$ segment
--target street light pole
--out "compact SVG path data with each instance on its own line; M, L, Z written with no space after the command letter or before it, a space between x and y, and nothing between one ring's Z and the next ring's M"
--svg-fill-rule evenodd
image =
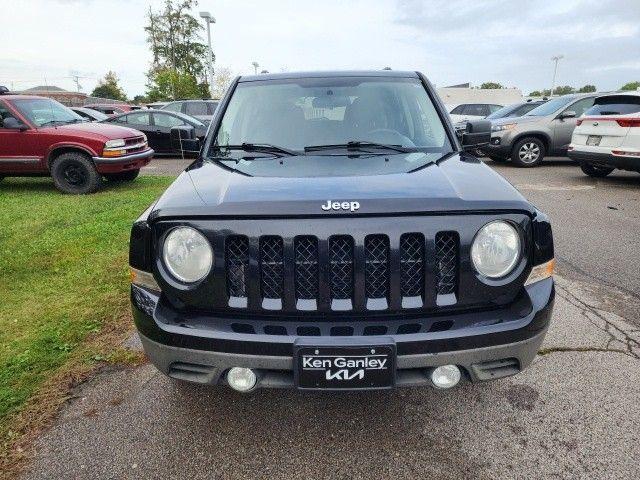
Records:
M257 71L259 66L259 63L255 61L251 63L254 68L254 74L257 75Z
M564 58L564 55L558 55L552 57L551 60L555 62L554 69L552 84L550 93L550 97L553 97L553 93L555 88L556 78L558 63L560 59Z
M209 80L209 84L210 94L213 98L213 87L214 79L213 60L214 56L213 53L211 39L211 25L216 23L215 18L208 12L204 11L200 13L200 17L204 19L206 23L207 29L208 47L209 53L208 60Z

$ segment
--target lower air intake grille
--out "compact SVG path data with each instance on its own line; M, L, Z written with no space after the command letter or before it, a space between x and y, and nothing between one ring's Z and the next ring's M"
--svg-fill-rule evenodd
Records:
M351 299L353 296L353 241L351 237L345 236L334 236L329 239L330 286L330 294L332 299Z
M317 238L309 236L295 238L295 291L297 299L318 299L318 253Z
M435 245L436 261L437 269L436 276L437 286L436 290L438 295L445 295L455 293L456 289L458 272L459 242L459 238L457 232L439 232L436 234Z
M234 297L247 298L247 277L249 265L249 242L247 237L241 236L229 236L226 241L227 277L227 285L229 296Z
M403 297L416 297L421 295L424 283L424 235L417 233L410 233L401 235L400 244L401 282L401 293Z
M283 281L284 277L283 258L283 245L282 238L273 236L266 236L261 238L260 243L260 260L261 282L261 289L263 298L276 299L281 299L283 296Z
M365 238L365 289L366 297L371 299L384 298L388 298L389 284L389 238L385 235L370 235Z

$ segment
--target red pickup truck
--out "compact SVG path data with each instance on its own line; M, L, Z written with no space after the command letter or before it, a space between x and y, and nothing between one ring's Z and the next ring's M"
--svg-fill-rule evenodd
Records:
M0 86L0 180L7 176L51 176L57 188L65 193L82 194L94 192L100 187L103 178L109 181L132 181L137 177L141 167L150 162L154 152L148 145L146 135L136 130L111 124L89 123L58 102L49 98L9 94L6 88Z

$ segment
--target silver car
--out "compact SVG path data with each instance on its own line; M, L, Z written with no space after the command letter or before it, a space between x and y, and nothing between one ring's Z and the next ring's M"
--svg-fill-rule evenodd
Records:
M584 94L567 95L553 99L532 110L524 116L515 118L505 118L492 121L492 137L489 145L482 148L483 153L492 159L498 161L506 161L510 159L514 164L520 167L531 167L538 166L543 160L546 155L566 155L573 131L576 126L576 119L592 106L597 94Z

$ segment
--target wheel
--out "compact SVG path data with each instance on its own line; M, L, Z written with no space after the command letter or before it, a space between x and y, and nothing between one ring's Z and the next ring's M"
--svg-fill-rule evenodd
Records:
M611 167L606 167L596 166L586 163L580 163L580 167L583 172L590 177L601 178L605 177L611 173L615 169Z
M102 179L100 175L96 170L94 165L87 155L79 152L70 152L58 156L53 162L51 168L51 175L55 185L60 191L70 194L86 194L94 192L100 187Z
M512 151L511 159L514 164L520 167L534 167L539 165L543 160L545 153L545 147L542 141L533 137L527 137L517 142Z
M506 162L507 160L507 159L503 157L493 156L488 156L492 161L499 162Z
M140 171L141 170L137 169L135 170L131 170L117 173L107 174L104 175L107 181L116 182L127 182L135 180L138 176Z

